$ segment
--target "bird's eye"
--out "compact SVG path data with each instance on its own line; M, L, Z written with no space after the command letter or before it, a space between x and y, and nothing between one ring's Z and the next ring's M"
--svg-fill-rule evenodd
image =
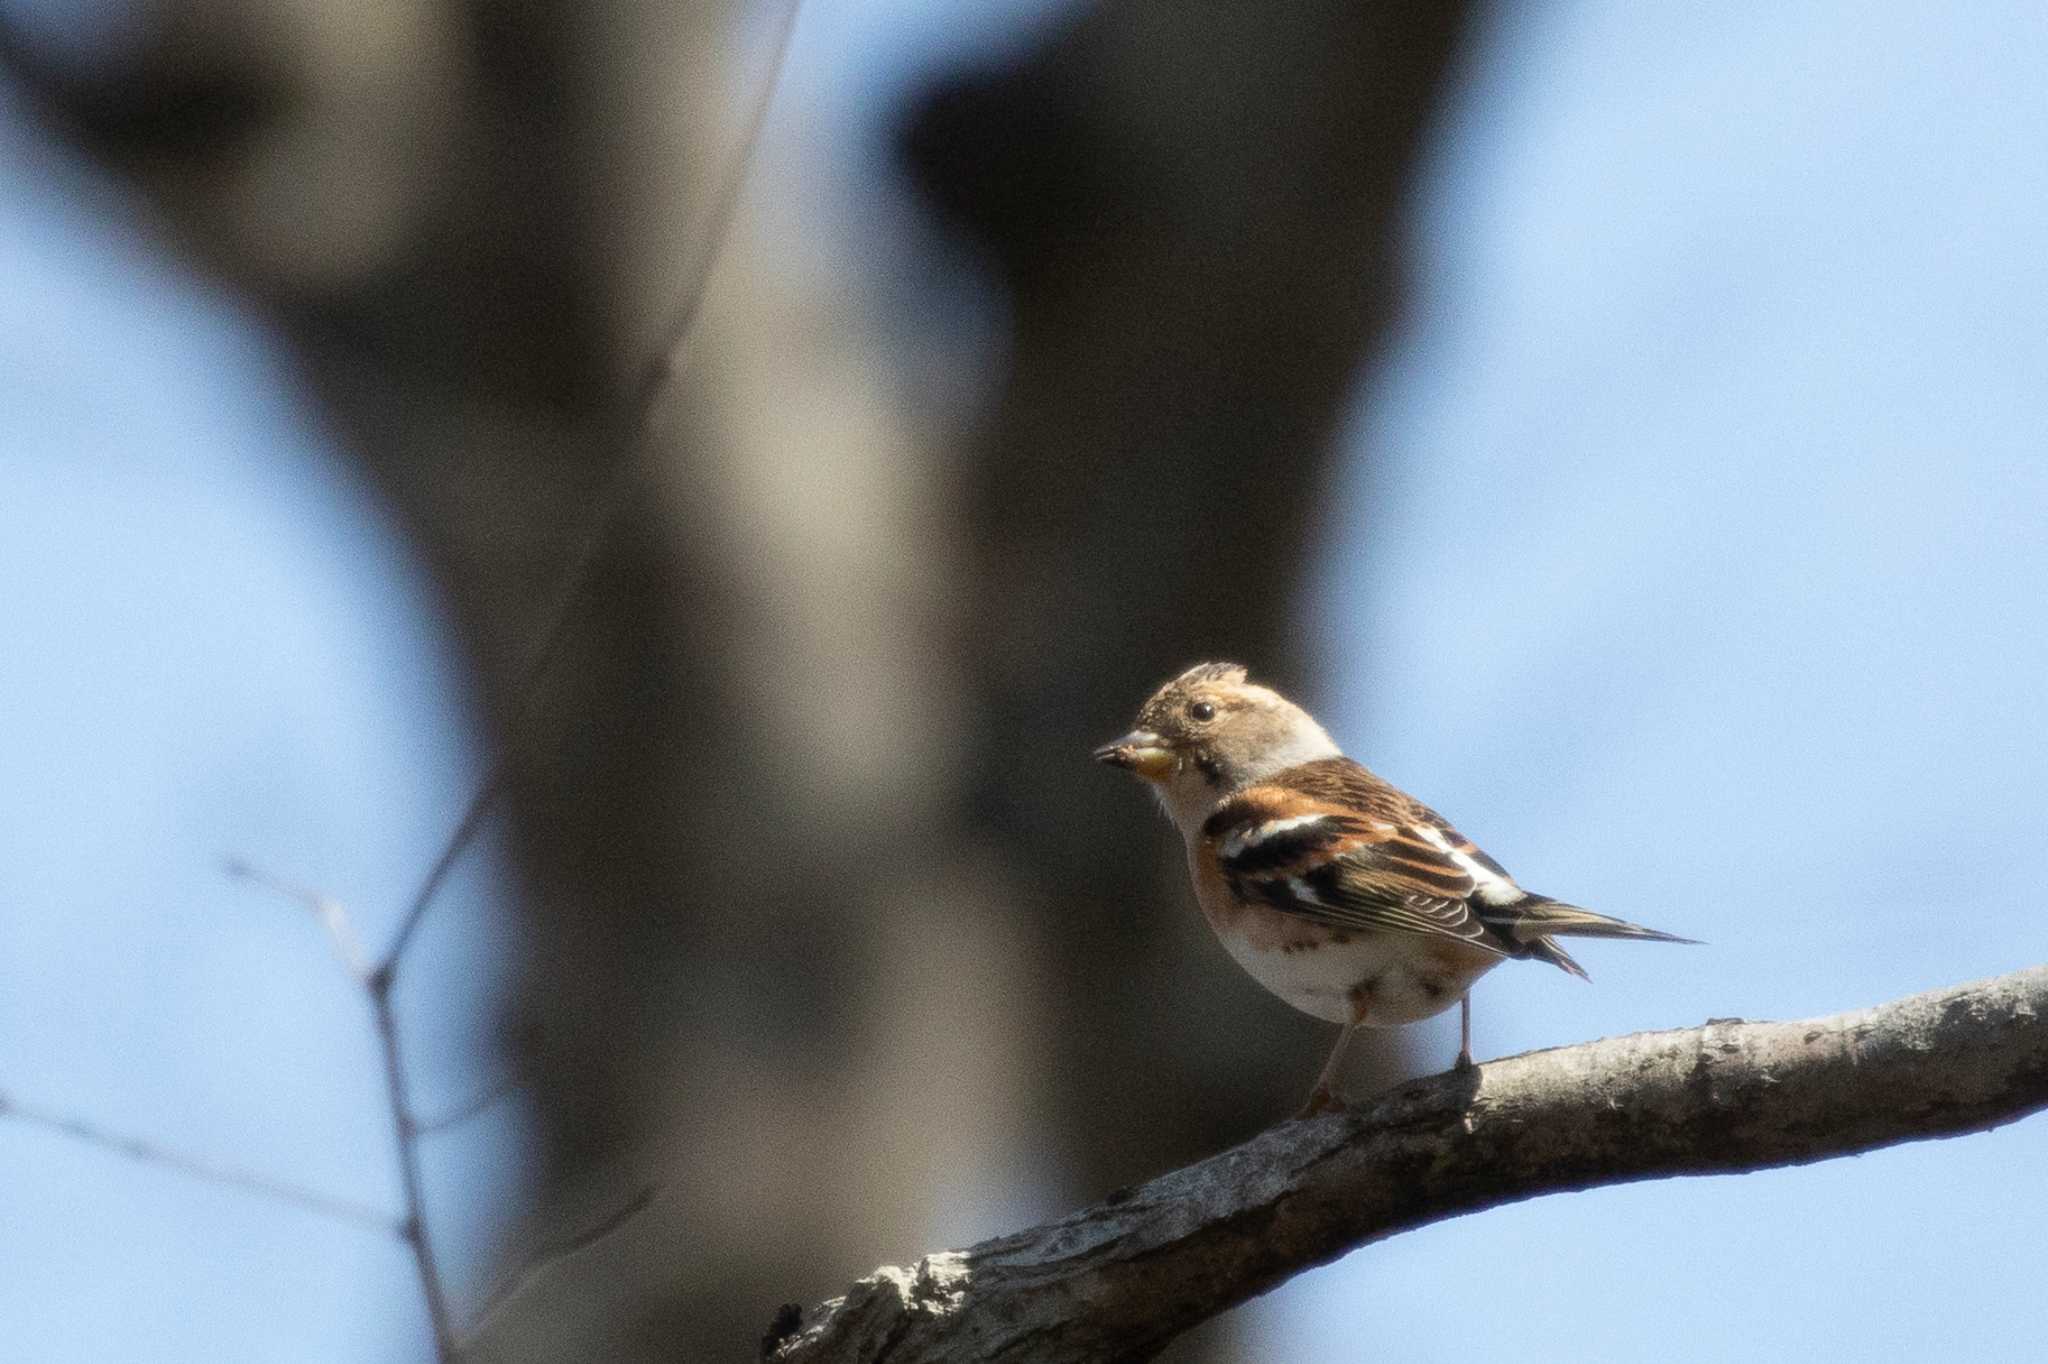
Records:
M1188 713L1192 719L1198 722L1206 722L1212 720L1216 713L1214 705L1206 701L1196 701L1190 705Z

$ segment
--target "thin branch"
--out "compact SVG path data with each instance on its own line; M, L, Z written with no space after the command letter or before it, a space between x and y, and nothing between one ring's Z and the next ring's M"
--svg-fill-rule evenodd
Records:
M383 1064L388 1103L394 1130L405 1210L399 1231L410 1248L441 1364L451 1364L459 1358L459 1345L426 1219L424 1189L418 1143L392 997L394 977L386 967L375 972L367 982Z
M2048 1107L2048 966L1817 1020L1777 1024L1717 1019L1700 1028L1622 1037L1527 1054L1403 1085L1362 1109L1279 1125L1244 1145L1055 1222L869 1276L767 1341L766 1357L788 1364L881 1359L903 1364L1000 1358L1009 1362L1146 1358L1188 1327L1350 1250L1438 1220L1550 1193L1677 1175L1739 1172L1824 1160L1902 1142L1987 1130Z
M166 1168L188 1176L375 1230L384 1234L402 1236L401 1225L387 1213L371 1206L335 1197L270 1176L219 1163L139 1137L113 1131L81 1118L23 1104L4 1093L0 1093L0 1117L36 1126L139 1163Z
M413 897L397 930L377 969L385 975L395 975L397 967L421 923L462 854L473 840L504 785L504 764L499 761L494 763L472 796L463 814L441 849Z
M341 902L233 859L225 867L231 877L252 883L311 907L327 929L338 954L368 998L380 1049L389 1115L393 1126L405 1211L395 1231L411 1252L441 1364L453 1364L459 1357L459 1345L427 1222L418 1146L418 1125L414 1117L392 995L396 978L390 961L367 968L347 910Z
M788 0L779 16L772 43L768 75L754 101L719 195L707 220L704 246L699 261L681 289L635 386L630 407L637 425L644 426L677 370L678 361L700 315L716 260L722 253L783 69L803 0Z
M517 1077L507 1075L477 1094L448 1110L430 1119L417 1119L412 1127L416 1136L425 1137L457 1126L477 1116L497 1103L517 1088Z
M722 255L784 67L802 0L788 0L778 19L768 74L758 91L731 164L708 218L704 245L634 383L624 410L624 449L592 503L552 601L542 615L543 624L520 685L523 700L516 712L523 718L554 665L576 602L588 583L595 560L641 469L657 404L672 381L701 314L715 264ZM472 841L505 782L506 761L497 758L421 884L382 963L382 969L394 973L420 923L435 900L450 868Z
M643 1187L618 1208L594 1224L537 1246L519 1267L503 1279L487 1296L474 1324L463 1340L465 1348L488 1332L501 1308L511 1303L539 1276L555 1265L596 1245L622 1228L649 1205L658 1193L658 1186L651 1184Z
M427 1225L418 1138L479 1113L511 1087L504 1082L428 1124L414 1117L393 999L399 966L427 914L507 783L502 755L492 765L416 890L385 953L372 962L340 902L232 859L226 873L306 905L320 920L339 960L368 996L377 1032L405 1202L405 1216L396 1222L384 1212L103 1129L78 1118L27 1108L0 1092L0 1116L31 1124L125 1156L394 1234L410 1247L428 1310L439 1361L452 1364L462 1353ZM617 512L624 504L647 446L655 408L677 370L682 350L696 326L714 266L721 255L780 79L802 0L788 0L778 18L770 70L757 95L729 172L712 207L703 248L623 406L623 449L589 511L520 683L519 717L530 710L560 648L570 616ZM647 1206L656 1192L650 1185L596 1225L543 1246L489 1296L478 1318L477 1334L540 1273L609 1236ZM0 56L13 56L10 31L0 25Z
M414 1116L393 999L399 968L424 919L506 785L507 765L502 755L494 761L412 897L386 951L371 965L340 902L231 861L229 875L260 884L311 907L325 924L338 955L369 996L378 1037L406 1210L396 1230L412 1251L440 1362L452 1364L462 1353L428 1227L419 1149L421 1135L458 1123L492 1103L508 1086L495 1086L470 1103L425 1125ZM645 450L655 406L674 375L681 352L700 315L713 267L722 252L785 61L802 0L790 0L780 15L769 76L762 84L722 192L713 205L704 248L637 379L626 408L625 447L592 505L521 682L520 719L529 711L558 653L574 603L583 590L612 521L624 503ZM479 1332L542 1271L613 1233L651 1200L654 1189L648 1187L600 1224L538 1251L486 1301L475 1330Z
M366 984L371 969L343 905L311 889L284 880L239 859L229 859L224 866L225 873L232 879L244 881L305 905L319 921L326 931L335 954L349 974L360 983Z

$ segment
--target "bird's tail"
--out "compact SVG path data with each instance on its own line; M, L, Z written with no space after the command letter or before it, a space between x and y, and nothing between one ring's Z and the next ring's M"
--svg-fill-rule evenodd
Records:
M1511 904L1479 907L1481 918L1498 934L1521 947L1525 956L1550 963L1583 979L1590 979L1582 967L1553 940L1553 935L1652 941L1699 945L1698 941L1597 913L1578 906L1531 894Z

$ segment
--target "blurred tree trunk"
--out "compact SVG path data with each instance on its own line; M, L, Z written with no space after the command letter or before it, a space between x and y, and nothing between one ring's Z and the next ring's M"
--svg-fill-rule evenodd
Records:
M733 1357L782 1299L811 1299L880 1259L915 1254L947 1217L949 1236L1138 1178L1247 1133L1298 1101L1325 1035L1234 979L1187 908L1176 851L1140 795L1085 762L1160 677L1199 656L1232 656L1298 686L1294 593L1320 534L1333 427L1393 303L1399 207L1465 15L1462 4L1120 3L1080 11L1008 65L954 78L922 98L901 143L918 184L991 267L1011 306L1010 354L994 402L955 452L903 410L887 329L849 287L744 222L657 429L661 451L598 553L538 711L527 712L521 679L586 508L629 456L623 384L698 244L733 135L734 40L727 6L180 2L129 48L62 59L15 33L6 56L51 122L141 193L164 240L263 308L434 576L495 743L512 757L508 803L524 952L505 1033L538 1130L538 1218L580 1220L644 1174L663 1180L663 1200L626 1235L554 1273L486 1346L502 1359Z
M1213 942L1188 908L1180 853L1141 793L1078 770L1084 752L1119 729L1152 687L1185 664L1220 656L1303 692L1296 592L1325 532L1332 435L1353 381L1391 315L1398 276L1398 211L1464 19L1464 6L1252 3L1122 4L1091 9L1015 66L945 85L927 99L906 139L920 182L994 264L1015 309L1009 375L968 459L973 601L963 646L978 721L971 801L1029 892L1060 1019L1042 1040L1049 1099L1042 1120L1075 1193L1090 1198L1238 1139L1300 1101L1326 1032L1244 992L1211 1008L1178 1008L1217 967ZM1224 1322L1179 1349L1240 1358ZM1397 1060L1381 1048L1359 1084L1384 1083Z
M1067 986L1052 1073L1066 1077L1053 1121L1090 1186L1127 1179L1207 1148L1284 1108L1314 1075L1313 1044L1285 1059L1259 1053L1235 1018L1169 1016L1164 1009L1212 950L1180 890L1179 849L1151 828L1148 803L1119 782L1087 779L1077 766L1165 676L1200 658L1232 658L1301 693L1296 591L1326 532L1332 435L1356 376L1390 315L1398 271L1398 210L1463 17L1461 5L1112 4L1089 12L1015 67L946 86L928 98L906 140L922 182L993 260L1015 307L1010 372L968 459L973 599L962 644L979 720L973 802L1016 866L1061 907L1041 923ZM1131 1100L1132 1087L1183 1086L1155 1062L1175 1044L1216 1068L1215 1084Z

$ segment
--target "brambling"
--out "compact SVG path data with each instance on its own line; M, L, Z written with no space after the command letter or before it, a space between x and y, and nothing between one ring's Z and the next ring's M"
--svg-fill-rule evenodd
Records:
M1196 666L1162 686L1141 708L1134 730L1095 751L1095 758L1145 779L1185 838L1199 907L1230 955L1265 987L1303 1012L1343 1026L1303 1113L1333 1106L1340 1066L1358 1027L1404 1025L1462 1005L1458 1069L1470 1068L1470 987L1505 958L1543 960L1585 980L1588 974L1553 939L1574 936L1693 942L1525 891L1503 868L1435 812L1344 755L1316 720L1274 691L1248 682L1241 666L1213 663Z

